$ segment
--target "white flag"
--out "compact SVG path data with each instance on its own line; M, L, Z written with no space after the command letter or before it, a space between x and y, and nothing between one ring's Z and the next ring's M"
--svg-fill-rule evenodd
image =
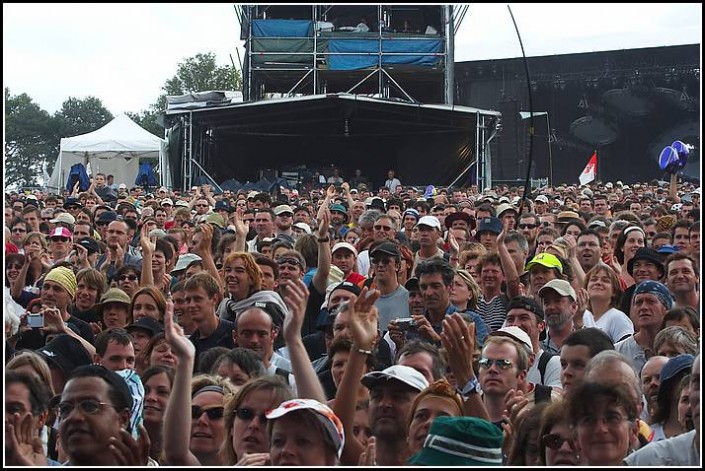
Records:
M586 166L582 172L579 177L580 185L585 185L596 179L597 169L597 155L596 151L595 151L588 162Z

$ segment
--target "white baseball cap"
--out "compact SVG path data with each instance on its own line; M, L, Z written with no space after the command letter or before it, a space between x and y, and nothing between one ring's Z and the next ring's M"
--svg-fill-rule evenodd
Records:
M335 244L333 248L331 253L335 253L338 250L342 249L346 249L352 252L356 258L358 256L358 252L355 247L351 244L346 242L340 242Z
M524 345L528 350L528 352L533 352L533 347L530 338L526 332L520 328L516 326L504 326L497 330L496 330L489 334L491 336L501 336L510 338Z
M431 215L427 215L420 218L416 225L417 226L423 225L441 230L441 226L440 222L437 217Z
M361 381L364 386L371 389L383 381L396 380L406 384L411 387L420 391L428 387L428 381L420 372L413 368L402 365L393 365L381 371L375 371L365 374Z

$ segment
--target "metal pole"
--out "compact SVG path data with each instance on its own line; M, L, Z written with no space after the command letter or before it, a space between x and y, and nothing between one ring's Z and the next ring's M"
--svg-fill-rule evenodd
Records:
M549 186L551 187L553 186L552 163L551 137L551 129L549 119L549 115L548 111L546 112L547 130L548 149L549 165Z
M446 5L443 9L444 15L445 37L445 53L446 51L445 64L444 84L445 92L445 103L449 105L454 105L454 30L452 12L452 6Z

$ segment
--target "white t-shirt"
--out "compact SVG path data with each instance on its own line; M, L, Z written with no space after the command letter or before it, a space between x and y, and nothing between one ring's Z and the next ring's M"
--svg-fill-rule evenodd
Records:
M527 373L527 381L537 384L541 384L552 387L562 388L562 385L560 377L561 369L560 358L557 354L551 357L546 366L544 377L544 382L541 382L541 376L538 368L540 356L543 352L542 348L535 356L535 360Z
M611 308L602 315L598 321L595 321L592 313L587 309L583 316L584 327L596 327L604 331L612 339L613 343L616 343L625 337L634 334L634 327L630 318L623 312L615 308Z

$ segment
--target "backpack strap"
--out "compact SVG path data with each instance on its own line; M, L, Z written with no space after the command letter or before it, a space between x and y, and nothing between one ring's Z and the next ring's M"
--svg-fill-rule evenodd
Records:
M546 351L543 351L539 359L538 365L538 369L540 373L541 382L542 386L545 382L545 373L547 365L551 359L554 355Z

